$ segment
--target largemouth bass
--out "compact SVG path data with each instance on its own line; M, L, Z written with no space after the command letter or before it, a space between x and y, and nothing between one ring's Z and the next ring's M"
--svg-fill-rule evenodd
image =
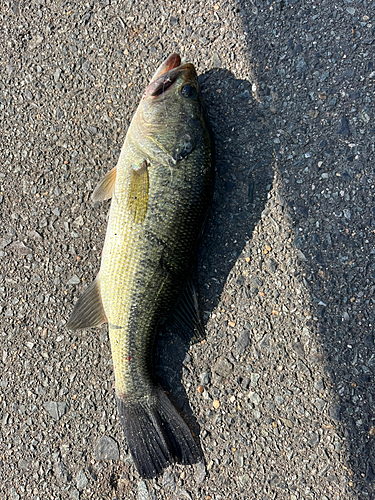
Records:
M200 459L201 453L187 425L160 386L155 382L153 368L153 354L156 335L161 324L170 316L176 320L175 324L196 331L202 330L194 287L190 278L199 240L204 228L212 198L214 181L213 146L206 117L202 105L196 71L191 63L182 64L178 54L171 54L159 67L148 86L129 127L117 166L106 175L93 192L93 201L99 201L112 198L100 270L95 280L77 301L67 326L71 330L100 326L104 322L108 322L109 333L114 369L117 406L130 451L139 474L144 478L152 478L173 462L192 464Z

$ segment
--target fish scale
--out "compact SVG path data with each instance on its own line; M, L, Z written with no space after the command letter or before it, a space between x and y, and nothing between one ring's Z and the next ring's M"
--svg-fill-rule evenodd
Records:
M207 217L212 198L214 175L212 140L201 102L196 72L191 64L180 65L180 57L173 53L158 69L144 95L131 123L116 167L106 175L93 193L94 202L112 198L100 269L96 279L77 302L67 326L72 329L93 327L108 322L115 378L116 398L120 417L132 456L140 475L145 478L157 475L169 464L175 462L190 464L200 459L201 453L187 425L155 380L153 368L153 355L155 339L160 325L169 317L176 318L175 326L196 332L202 330L194 287L190 278L197 248Z

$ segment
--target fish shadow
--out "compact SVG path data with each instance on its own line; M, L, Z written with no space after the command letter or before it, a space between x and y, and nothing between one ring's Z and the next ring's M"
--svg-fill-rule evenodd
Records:
M198 289L199 305L205 324L219 302L230 271L249 240L264 208L273 179L272 148L269 139L268 127L258 102L252 98L250 81L237 79L226 69L212 69L199 77L203 97L215 139L216 175L212 212L202 239L197 258L196 272ZM199 436L200 430L199 424L193 415L185 389L181 382L184 370L190 370L190 356L188 352L192 341L179 332L165 329L160 333L156 344L155 367L157 379L187 421L195 436ZM197 387L201 382L197 379L191 383Z

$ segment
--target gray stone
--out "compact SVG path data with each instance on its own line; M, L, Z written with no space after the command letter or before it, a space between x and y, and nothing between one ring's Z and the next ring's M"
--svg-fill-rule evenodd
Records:
M349 123L347 118L345 117L347 116L343 116L340 121L340 123L337 130L337 133L344 136L349 136L350 134Z
M207 385L209 382L210 378L210 374L208 372L204 372L200 374L199 378L202 385Z
M337 404L334 404L330 406L327 411L329 417L336 421L341 421L341 414L342 410L341 406Z
M82 66L82 70L86 73L88 73L90 69L91 64L90 61L86 60L83 64Z
M35 240L41 240L43 239L41 235L36 231L35 230L31 230L27 232L27 236L32 239Z
M76 485L78 489L79 490L80 490L84 489L87 485L89 481L83 469L81 469L78 474L76 480Z
M223 357L219 359L214 368L214 372L221 376L226 377L230 375L232 371L233 367L233 365L229 362L227 358Z
M212 66L215 68L220 68L222 64L220 56L216 53L214 53L212 57Z
M256 373L251 373L251 387L256 387L260 378L260 374Z
M309 442L310 445L314 447L319 443L319 437L318 433L314 432L312 432Z
M28 470L29 468L29 464L26 460L22 459L21 459L18 464L20 469L23 470Z
M19 495L14 487L11 487L10 490L10 496L11 500L18 500L20 499L20 495Z
M76 285L80 283L80 280L77 275L73 275L66 284L69 285Z
M235 452L234 454L234 458L237 463L239 467L243 467L244 463L244 457L242 453L240 452Z
M9 64L7 64L6 67L7 72L9 77L11 77L13 74L15 70L15 67L13 65Z
M56 464L56 474L58 478L61 482L66 483L70 482L71 478L71 477L64 463L60 461L57 461Z
M11 244L12 240L13 239L9 237L7 238L3 238L0 242L0 249L4 249L7 246Z
M138 500L150 500L150 497L148 492L147 487L144 481L139 481L138 484Z
M169 490L174 491L176 488L176 483L175 478L172 471L168 470L166 470L163 475L162 483L163 487Z
M79 491L75 488L74 487L70 489L69 492L70 497L74 500L79 500L80 495Z
M195 481L199 484L203 482L206 476L206 468L204 462L201 462L197 464L196 472L194 478L195 476Z
M303 57L299 57L297 60L296 64L296 68L299 73L305 73L307 70L307 66L306 62Z
M49 401L44 404L45 408L50 415L52 417L56 420L58 420L66 413L67 407L67 403L65 402L59 402Z
M32 252L31 248L27 247L24 243L20 241L16 241L10 245L10 248L17 252L20 255L28 255L32 253Z
M238 478L241 485L241 486L245 486L249 481L249 475L247 474L243 474L245 475L239 476L239 478Z
M257 406L258 405L260 404L261 400L261 398L258 393L254 392L250 392L248 396L251 402L252 403Z
M61 69L59 68L57 68L54 73L54 81L57 83L59 81L61 74Z
M281 406L284 402L284 398L281 396L276 396L275 399L276 404L279 406Z
M320 391L324 390L324 383L322 379L318 379L320 380L317 380L314 384L315 389L319 391Z
M98 441L95 448L95 458L99 460L119 460L120 456L118 444L115 440L108 436L102 436Z
M29 44L29 49L32 50L33 50L39 45L43 42L44 38L42 35L37 35L33 37Z
M238 339L236 344L237 350L239 354L243 354L245 351L250 342L249 333L247 332L243 332Z
M311 376L311 372L310 370L305 363L303 363L299 358L297 361L297 369L301 372L308 376Z

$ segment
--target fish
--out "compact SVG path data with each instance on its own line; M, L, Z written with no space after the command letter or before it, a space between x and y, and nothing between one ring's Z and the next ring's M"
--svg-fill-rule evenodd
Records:
M154 351L156 336L167 319L173 328L188 331L198 335L204 333L192 273L199 243L209 215L213 194L215 173L214 160L214 145L194 65L190 63L181 63L180 55L173 53L158 68L144 92L127 132L117 165L105 175L92 193L93 202L111 199L107 228L99 273L77 301L66 326L71 330L94 328L107 322L113 361L117 407L130 452L139 475L143 478L154 478L172 463L193 464L202 459L202 452L186 422L154 377Z

